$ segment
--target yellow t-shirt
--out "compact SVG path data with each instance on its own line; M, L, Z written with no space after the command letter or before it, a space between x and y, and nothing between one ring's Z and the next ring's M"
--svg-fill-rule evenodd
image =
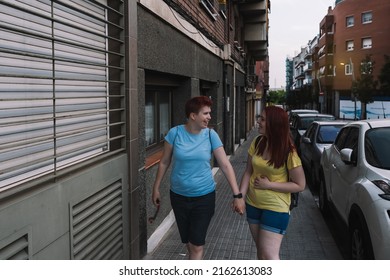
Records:
M265 176L272 182L288 182L288 174L285 165L277 169L267 163L268 161L255 154L255 141L254 139L247 153L252 157L253 172L251 176L248 191L246 197L246 202L251 205L258 208L279 212L288 213L291 200L290 193L284 193L271 190L254 189L254 181L257 176ZM302 165L301 160L296 151L289 153L287 163L287 167L289 170Z

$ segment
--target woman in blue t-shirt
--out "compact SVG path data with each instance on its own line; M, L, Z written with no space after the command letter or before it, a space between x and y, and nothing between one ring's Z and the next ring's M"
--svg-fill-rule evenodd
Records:
M185 108L187 123L171 128L165 138L163 154L159 164L157 175L153 186L152 201L157 206L160 202L160 194L159 190L161 182L172 161L171 183L170 198L182 242L186 244L190 259L202 259L206 233L215 209L215 184L210 163L212 152L232 189L234 199L233 206L236 212L243 214L245 208L245 204L240 193L233 168L225 153L221 140L216 132L208 128L208 124L211 118L211 110L212 102L207 96L198 96L187 101Z

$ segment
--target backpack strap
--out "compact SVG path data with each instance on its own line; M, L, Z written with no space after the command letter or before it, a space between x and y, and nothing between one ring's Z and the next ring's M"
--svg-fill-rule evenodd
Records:
M257 150L257 148L262 137L262 135L258 135L255 141L255 147Z
M209 138L211 149L211 153L213 153L213 146L211 140L211 130L213 130L209 128Z
M176 128L176 133L172 144L172 148L174 145L178 134L178 130L179 128L177 125Z

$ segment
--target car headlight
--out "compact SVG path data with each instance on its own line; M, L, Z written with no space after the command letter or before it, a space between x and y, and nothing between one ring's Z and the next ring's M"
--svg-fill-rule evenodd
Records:
M390 187L389 183L383 180L374 180L373 183L385 193L383 194L379 194L380 197L387 200L390 200Z

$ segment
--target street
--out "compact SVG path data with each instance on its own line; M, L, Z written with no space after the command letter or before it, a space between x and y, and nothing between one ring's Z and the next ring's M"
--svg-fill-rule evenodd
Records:
M326 217L322 216L341 254L344 259L349 259L348 244L349 244L348 237L348 230L341 220L337 215L337 214L332 211L330 215ZM318 208L318 189L308 184L309 189L312 195ZM309 183L310 181L309 175L310 176L309 172L305 172L306 178Z

